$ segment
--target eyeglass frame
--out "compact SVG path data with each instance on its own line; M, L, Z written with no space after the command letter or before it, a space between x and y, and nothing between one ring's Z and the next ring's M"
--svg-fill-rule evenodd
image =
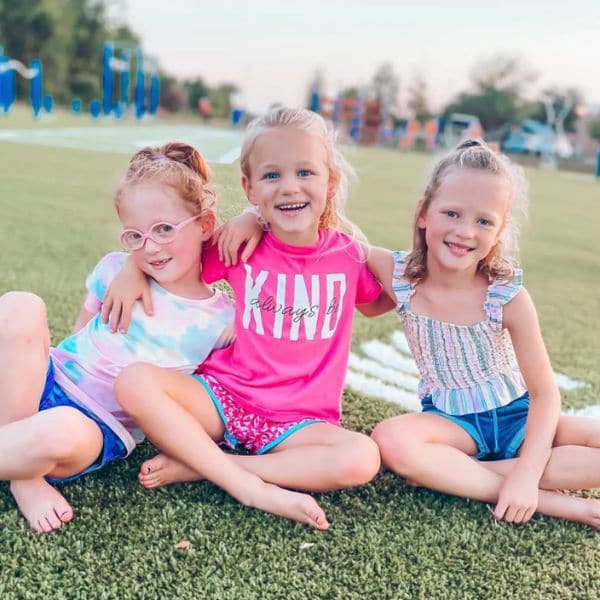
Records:
M152 224L148 230L144 232L134 228L128 228L123 230L119 236L119 241L123 248L129 251L136 251L142 249L148 239L159 245L165 245L173 242L179 234L180 230L192 222L200 218L202 215L195 215L177 224L170 223L165 221L160 221ZM167 225L173 228L174 231L173 238L169 240L157 240L152 235L152 230L159 225ZM124 240L124 236L131 232L136 233L141 235L138 245L134 248L125 244Z

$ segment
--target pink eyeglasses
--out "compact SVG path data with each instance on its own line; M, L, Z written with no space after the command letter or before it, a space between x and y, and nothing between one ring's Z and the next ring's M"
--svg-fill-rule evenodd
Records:
M174 241L180 230L200 217L200 215L195 215L177 224L173 224L166 222L160 222L153 224L147 232L142 232L135 229L126 229L121 232L119 239L121 244L126 250L133 251L140 249L144 246L147 239L150 239L157 244L163 245Z

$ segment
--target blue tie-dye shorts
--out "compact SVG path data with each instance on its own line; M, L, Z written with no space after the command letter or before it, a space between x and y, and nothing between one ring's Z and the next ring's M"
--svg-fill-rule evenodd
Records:
M97 470L112 461L126 457L127 449L117 434L91 411L71 400L64 391L55 381L53 364L50 359L44 388L39 405L39 412L61 406L67 406L77 410L96 423L103 433L103 447L96 461L80 472L64 478L45 477L49 483L62 483L74 480L90 472Z

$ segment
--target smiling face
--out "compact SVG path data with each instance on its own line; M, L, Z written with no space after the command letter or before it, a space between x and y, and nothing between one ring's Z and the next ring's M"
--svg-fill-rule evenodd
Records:
M475 272L481 260L487 257L499 240L503 230L511 201L510 188L502 177L482 171L463 169L451 171L443 177L439 187L426 210L418 217L417 226L424 230L427 249L427 269L459 271L471 269Z
M142 248L131 252L137 267L157 281L161 286L173 293L184 296L194 292L199 280L202 243L211 236L214 225L214 218L208 215L190 223L181 228L174 240L164 245L147 238ZM146 233L155 223L160 222L177 225L194 215L172 187L154 182L132 185L124 191L119 204L119 216L124 229L135 229Z
M264 219L269 223L274 235L282 241L291 245L303 246L315 244L318 240L319 222L328 202L332 199L336 191L334 186L330 184L330 176L325 146L316 135L290 127L278 127L270 129L258 136L252 148L249 158L249 175L242 175L242 185L250 202L258 207Z

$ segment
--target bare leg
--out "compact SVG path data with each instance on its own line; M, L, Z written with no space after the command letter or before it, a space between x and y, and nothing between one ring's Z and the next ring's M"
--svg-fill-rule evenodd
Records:
M215 444L213 437L219 430L222 436L222 425L213 404L201 384L191 377L144 364L139 364L126 368L118 378L115 387L117 398L121 405L136 421L152 442L169 455L224 489L243 504L308 524L319 529L329 528L324 512L312 497L287 490L269 484L237 464ZM191 402L199 403L205 415L201 421L197 415L185 409Z
M103 440L102 433L96 423L74 408L68 407L57 407L37 413L30 417L6 425L0 429L0 456L4 457L0 467L0 479L11 479L11 490L20 509L32 528L39 532L48 532L58 528L73 517L71 508L58 491L42 479L46 475L59 478L71 476L82 471L95 461L102 450Z
M540 482L540 487L544 489L568 489L575 490L600 488L600 419L562 415L559 420L551 456ZM518 459L485 462L481 464L497 473L506 476L512 469Z
M450 494L481 501L496 503L504 477L487 468L481 462L471 459L476 451L475 443L461 427L442 417L422 413L401 416L381 422L372 433L380 448L384 464L393 471L419 485ZM580 522L600 528L600 502L590 499L567 496L558 492L541 490L537 512L551 516Z
M38 296L25 292L10 292L0 297L0 381L2 381L2 395L0 399L0 441L5 439L4 425L21 420L38 412L39 401L44 386L49 357L50 339L46 318L45 304ZM11 482L11 491L21 511L30 524L37 530L55 529L72 518L72 509L62 495L51 486L41 477L37 476L30 479L20 478ZM35 523L45 524L41 529Z
M258 456L232 455L231 459L247 470L257 475L263 480L283 487L308 491L328 491L362 485L370 481L377 473L380 467L379 451L375 443L365 435L324 423L316 423L303 428L293 434L267 454ZM142 465L149 471L140 475L140 482L151 488L179 481L189 481L201 478L199 474L171 458L161 454Z

